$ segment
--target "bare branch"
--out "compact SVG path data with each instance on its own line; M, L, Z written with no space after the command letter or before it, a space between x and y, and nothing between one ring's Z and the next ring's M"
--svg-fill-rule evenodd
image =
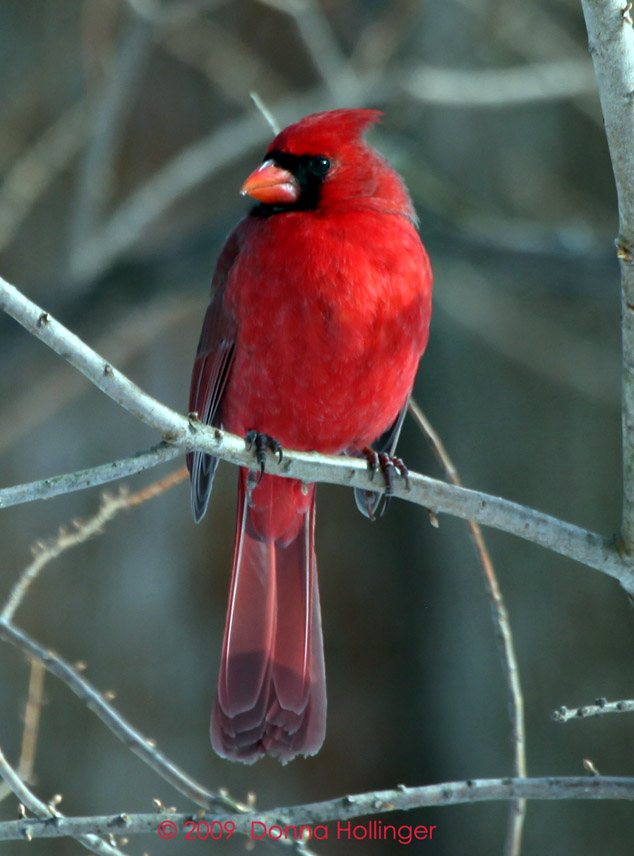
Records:
M565 723L575 719L582 719L601 716L605 714L614 713L630 713L634 712L634 700L624 700L609 702L604 697L596 700L593 704L585 705L581 707L570 709L564 706L561 707L552 713L552 719L556 722L561 723Z
M28 483L0 489L0 509L32 501L49 499L61 495L101 485L133 475L173 459L181 454L181 450L164 442L150 449L126 458L120 459L95 467L55 476Z
M236 832L250 837L261 832L262 826L251 827L254 823L266 826L309 826L313 829L337 820L337 826L329 830L329 839L353 840L353 825L347 823L353 819L424 807L435 807L502 800L534 799L539 800L634 800L634 778L584 776L519 779L486 779L451 782L418 787L405 787L346 796L327 801L236 815L201 813L192 818L192 814L180 813L124 814L89 817L62 818L54 824L28 819L0 823L0 840L22 840L27 831L35 838L63 837L90 830L105 834L114 831L126 834L156 833L159 823L168 819L182 834L184 823L203 821L210 823L232 820ZM411 828L399 820L395 825L407 831ZM383 829L383 821L377 821L377 830ZM383 840L392 840L390 834Z
M621 537L625 551L634 556L634 178L634 109L634 28L628 6L620 0L581 0L589 38L589 44L598 84L605 127L615 179L619 208L619 236L617 240L617 255L620 261L622 290L623 389L623 509Z
M0 307L18 321L30 332L62 356L111 398L147 425L160 432L167 442L185 451L196 449L207 452L239 466L255 467L254 458L244 439L181 416L147 394L48 314L0 277ZM613 540L504 499L447 484L421 475L409 474L410 487L403 483L395 485L395 495L438 513L447 513L508 532L587 565L617 579L628 592L634 594L634 567L620 554ZM381 491L385 485L375 484L364 461L352 458L321 455L317 453L287 451L280 463L270 454L267 460L267 469L271 474L299 479L306 482L324 482Z
M28 693L24 716L24 725L18 773L25 782L30 783L33 775L41 712L43 700L45 671L41 663L36 660L31 660Z

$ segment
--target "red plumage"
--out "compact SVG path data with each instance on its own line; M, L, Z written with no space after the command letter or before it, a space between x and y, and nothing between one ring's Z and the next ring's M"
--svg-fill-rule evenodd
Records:
M204 422L244 436L251 430L270 436L289 449L358 454L371 443L392 451L427 339L431 310L431 267L415 227L413 205L399 176L361 135L381 115L371 110L340 110L309 116L281 132L270 145L263 163L247 180L242 190L261 202L232 231L217 262L212 285L212 300L205 319L192 376L190 408ZM230 598L211 731L213 747L224 757L251 763L266 752L284 761L317 752L324 739L326 702L323 649L314 544L315 486L267 475L258 484L241 469L239 479L237 525ZM217 461L199 452L189 456L194 516L199 520L206 509Z

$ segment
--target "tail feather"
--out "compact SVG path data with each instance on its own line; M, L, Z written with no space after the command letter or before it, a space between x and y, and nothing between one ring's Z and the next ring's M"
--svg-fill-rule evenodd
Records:
M238 519L231 586L216 699L212 713L211 734L213 747L222 756L250 764L267 752L285 762L300 754L309 755L316 753L324 740L326 707L324 659L314 542L315 488L311 486L298 494L299 483L267 476L249 497L245 472L241 470L238 495ZM302 495L297 508L297 521L288 526L293 494ZM284 517L283 533L275 514L276 505Z

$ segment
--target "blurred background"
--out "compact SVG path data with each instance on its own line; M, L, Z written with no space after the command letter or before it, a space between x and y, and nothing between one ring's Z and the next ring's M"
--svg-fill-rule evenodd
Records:
M406 178L437 279L432 329L415 396L440 433L466 485L514 500L608 535L618 528L620 512L619 315L615 192L578 0L267 0L4 0L0 7L0 172L0 271L146 390L174 408L186 412L189 377L216 256L228 231L249 207L237 192L272 136L248 95L256 89L281 126L317 110L346 106L379 107L386 115L370 139ZM224 786L239 800L252 790L261 809L387 787L512 774L506 691L480 568L464 523L444 516L434 530L422 509L397 501L375 525L358 515L348 489L319 486L317 537L329 695L328 739L318 756L283 767L268 759L251 768L222 761L211 752L208 737L232 552L236 472L221 464L208 516L195 527L185 483L118 517L98 536L48 565L14 620L69 660L87 662L86 676L99 688L116 690L118 709L180 766L213 789ZM631 696L634 616L625 596L612 579L509 536L485 532L510 613L526 706L528 767L530 775L583 775L586 757L605 775L632 775L634 724L625 716L555 725L550 718L554 708ZM0 317L0 487L103 463L149 447L158 439L7 317ZM44 800L61 791L65 814L150 811L154 796L184 811L193 808L116 740L64 685L47 675L32 786ZM523 854L631 854L631 808L624 803L533 802L528 807ZM31 544L96 513L102 490L8 508L0 513L1 598L31 559ZM437 825L428 853L501 853L508 805L494 803L397 814L389 822ZM0 744L11 763L18 762L30 668L22 654L5 644L0 646ZM414 421L407 420L399 450L412 470L443 475ZM179 854L183 844L134 837L129 853ZM28 852L56 855L81 851L78 843L34 841ZM178 466L176 461L125 482L138 490ZM401 852L394 842L352 844L363 854ZM331 840L313 845L319 854L347 853L349 845ZM0 802L0 819L17 817L16 799ZM243 852L243 839L218 846L227 854ZM209 844L187 841L188 853L203 852ZM25 845L13 842L2 852L21 855Z

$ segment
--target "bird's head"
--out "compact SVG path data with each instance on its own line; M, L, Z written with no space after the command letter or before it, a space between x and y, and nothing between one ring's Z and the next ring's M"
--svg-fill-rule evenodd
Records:
M261 203L255 212L265 214L293 211L327 210L352 201L369 201L375 206L414 217L409 196L400 178L379 153L365 142L362 135L368 127L380 120L381 113L375 110L357 109L342 109L310 115L280 132L267 149L263 162L247 179L241 189L242 194L251 196Z

